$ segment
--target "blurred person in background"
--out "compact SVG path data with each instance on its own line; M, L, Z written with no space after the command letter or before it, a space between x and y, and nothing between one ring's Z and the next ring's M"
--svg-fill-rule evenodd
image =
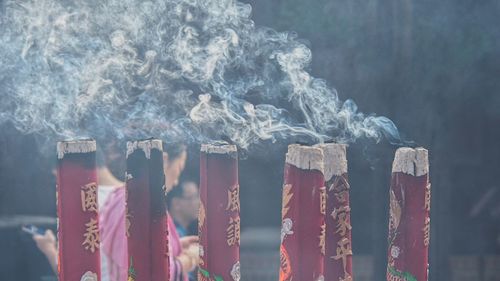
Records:
M113 192L100 212L100 219L101 241L102 245L101 252L108 256L110 280L115 281L126 281L128 269L126 232L125 217L126 209L125 188L118 188ZM187 281L189 272L193 271L197 267L199 260L199 248L197 236L187 236L180 238L172 218L168 215L167 223L169 231L170 275L170 280L175 281ZM164 143L163 148L165 183L166 192L169 193L178 183L179 177L184 169L187 157L186 145L178 143Z
M167 194L167 206L176 228L178 234L181 238L198 234L197 227L197 221L200 202L198 186L194 181L185 181L175 187ZM196 272L192 270L189 274L189 280L196 280Z
M177 232L181 238L182 237L192 235L197 235L197 221L200 202L198 186L196 182L192 181L185 181L176 186L168 193L167 200L167 204L169 212L175 224Z

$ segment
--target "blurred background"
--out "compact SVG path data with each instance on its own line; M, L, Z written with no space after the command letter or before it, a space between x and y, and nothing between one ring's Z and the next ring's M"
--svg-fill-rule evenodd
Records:
M341 99L353 98L362 111L385 115L394 121L403 135L429 150L432 188L430 261L430 281L461 280L487 281L500 280L500 187L499 180L500 163L500 2L496 0L475 1L471 0L412 1L408 0L318 0L314 1L284 0L247 0L253 7L253 18L256 24L268 26L281 31L292 30L305 40L313 52L312 75L325 79L338 90ZM7 124L0 128L0 280L42 280L51 274L48 263L37 250L31 238L21 233L18 223L31 220L46 228L55 228L55 182L50 168L56 155L39 152L34 136L21 135ZM242 280L277 280L282 178L286 143L262 146L240 156L240 176L242 216ZM355 280L385 280L387 243L389 187L391 165L396 147L384 142L360 141L348 147L349 172L351 196ZM184 178L198 180L199 147L192 145Z

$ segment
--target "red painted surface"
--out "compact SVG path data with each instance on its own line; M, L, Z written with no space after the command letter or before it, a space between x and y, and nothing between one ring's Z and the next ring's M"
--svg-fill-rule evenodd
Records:
M326 184L327 191L326 226L325 278L326 281L348 280L352 280L352 246L350 214L349 191L349 186L347 173L340 176L333 176Z
M430 196L430 187L428 175L416 177L411 175L397 172L392 174L390 193L391 200L390 207L389 239L387 280L411 280L424 281L428 280L428 244L425 243L426 229L426 222L429 222Z
M96 221L96 226L98 231L98 215L97 211L83 210L82 205L82 187L92 183L97 186L97 176L95 162L95 152L88 153L66 153L63 158L58 161L57 176L57 209L59 222L58 229L59 256L58 271L59 281L70 281L81 280L81 277L88 271L97 274L100 281L100 255L99 248L95 248L93 253L90 249L85 249L84 243L85 239L84 235L87 231L85 224L89 223L91 219ZM97 201L97 187L95 196Z
M217 277L222 278L222 280L229 281L233 280L231 273L235 264L239 263L240 234L239 227L240 214L239 203L238 164L237 153L233 152L225 154L213 153L209 153L202 151L200 158L200 193L201 201L199 223L200 244L202 248L201 263L198 278L199 281L206 280L218 280Z
M282 241L280 249L280 281L291 281L300 280L315 281L323 275L323 266L324 258L323 247L324 239L322 240L324 221L325 216L321 206L322 200L325 196L324 179L322 172L315 170L304 170L286 163L284 175L282 221Z
M147 159L142 149L136 149L127 159L127 173L132 177L126 182L127 199L127 215L128 243L129 280L146 281L162 281L169 280L168 235L166 203L165 192L163 188L164 184L163 159L161 150L152 149L150 159Z

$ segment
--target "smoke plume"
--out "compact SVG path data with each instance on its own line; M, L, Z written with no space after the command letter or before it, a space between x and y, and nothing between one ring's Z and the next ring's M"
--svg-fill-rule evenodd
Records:
M121 139L130 139L154 136L169 140L184 140L190 142L202 142L221 139L229 140L244 148L264 140L273 141L284 138L297 137L313 142L332 140L349 143L362 136L379 140L385 136L392 142L400 142L398 131L392 121L385 117L362 114L352 100L341 101L335 90L323 80L311 76L307 71L312 55L310 49L293 34L256 26L251 19L251 5L231 0L94 0L84 1L26 0L5 2L0 19L0 82L1 88L0 123L11 122L20 131L55 139L99 136L105 134Z

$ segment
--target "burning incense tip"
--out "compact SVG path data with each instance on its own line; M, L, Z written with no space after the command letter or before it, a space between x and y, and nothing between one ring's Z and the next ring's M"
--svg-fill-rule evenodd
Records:
M95 140L89 139L87 140L77 140L65 141L61 141L57 143L57 153L58 159L63 159L65 154L69 153L73 154L74 153L86 153L95 152L96 150L96 144Z
M336 176L340 176L347 173L347 164L346 151L347 145L343 144L331 143L327 143L325 144L319 144L315 146L323 150L324 158L324 173L325 181L329 181L332 177Z
M321 148L308 146L304 146L297 144L293 144L288 146L288 151L286 155L286 163L294 166L300 169L307 170L317 170L323 173L324 169L324 159L323 152Z
M152 149L156 149L160 151L162 151L163 150L162 145L162 141L158 139L149 139L145 140L133 141L127 142L127 150L126 157L128 158L134 151L138 149L142 149L143 150L145 154L147 159L150 159Z
M399 172L415 176L420 176L428 174L429 171L428 152L425 148L414 148L404 147L397 149L392 169L393 173Z

